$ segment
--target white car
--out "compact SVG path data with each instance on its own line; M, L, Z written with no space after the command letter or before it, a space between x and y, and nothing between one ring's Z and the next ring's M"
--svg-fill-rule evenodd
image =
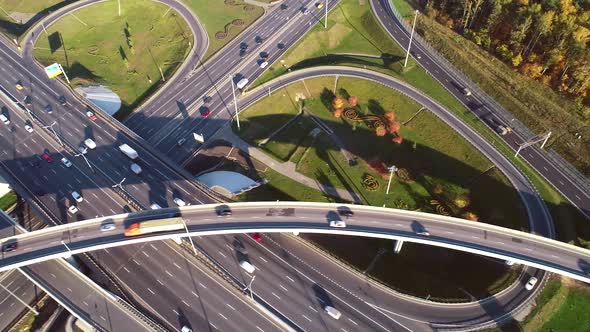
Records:
M84 143L89 149L95 149L96 147L96 143L91 139L89 138L85 140Z
M100 230L103 232L113 230L117 227L116 226L114 222L107 222L109 223L105 223L100 226Z
M247 272L251 274L254 273L255 269L255 267L250 263L246 261L241 261L239 264L241 268L242 268Z
M180 207L183 207L187 205L182 199L178 198L174 198L173 200L175 204L176 204Z
M154 203L150 205L150 208L153 210L161 209L161 206L159 204L155 203Z
M181 332L193 332L193 330L189 327L185 325L185 326L182 327Z
M34 130L31 125L26 124L24 127L27 132L32 133L34 132Z
M330 227L340 228L344 228L346 227L346 223L344 221L340 220L331 220L329 223Z
M83 197L77 192L75 191L71 193L72 198L74 198L77 202L81 202L83 201Z
M327 305L324 307L324 311L333 318L337 320L341 317L341 312L333 307Z
M74 214L78 212L79 211L77 207L75 205L71 205L68 209L68 211L72 214Z
M512 266L516 263L514 261L510 260L505 260L505 265L508 266Z
M62 159L61 157L61 161L64 166L68 168L72 166L72 164L67 158L63 157Z
M536 284L538 280L536 277L531 277L527 283L526 282L525 289L531 291L532 290Z
M268 62L267 61L263 61L265 62L260 63L260 68L264 69L265 68L268 66Z

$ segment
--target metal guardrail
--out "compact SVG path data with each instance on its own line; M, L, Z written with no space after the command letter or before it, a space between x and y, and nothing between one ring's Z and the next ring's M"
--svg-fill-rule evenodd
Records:
M532 131L512 114L480 88L477 84L459 70L436 50L421 36L416 32L413 38L423 48L427 49L430 55L434 57L438 64L453 75L456 81L463 86L467 86L473 90L472 93L477 95L484 101L483 105L493 109L498 117L507 124L521 137L525 140L531 139L536 136ZM580 188L590 192L590 179L583 174L556 152L552 149L547 151L534 147L564 173ZM394 5L389 1L391 12L399 21L407 31L411 31L411 27ZM428 74L434 77L431 73L427 71Z

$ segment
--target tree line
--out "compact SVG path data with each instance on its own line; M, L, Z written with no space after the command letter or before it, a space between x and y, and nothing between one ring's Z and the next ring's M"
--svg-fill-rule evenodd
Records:
M426 14L440 23L460 33L513 67L525 76L541 82L574 99L578 105L581 114L586 120L590 120L590 53L588 47L590 43L590 0L427 0L425 7Z

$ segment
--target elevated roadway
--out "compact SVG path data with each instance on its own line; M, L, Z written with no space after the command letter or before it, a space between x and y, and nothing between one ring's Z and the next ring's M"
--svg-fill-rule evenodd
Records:
M219 205L204 205L148 211L89 220L50 228L3 239L2 243L17 242L19 247L14 251L3 253L0 271L71 254L128 244L186 236L241 233L248 232L291 232L322 233L365 236L400 240L444 247L501 259L508 259L590 283L590 251L540 236L491 225L454 218L410 211L364 206L295 202L257 202L253 203L227 203L234 213L230 216L218 216ZM167 218L181 216L186 223L188 233L184 230L150 234L127 238L123 233L128 225L145 220ZM335 228L328 225L329 220L346 220L347 228ZM105 222L114 222L116 228L112 231L101 231L100 225ZM343 210L353 211L355 216L348 218L341 216ZM426 230L429 234L419 234Z

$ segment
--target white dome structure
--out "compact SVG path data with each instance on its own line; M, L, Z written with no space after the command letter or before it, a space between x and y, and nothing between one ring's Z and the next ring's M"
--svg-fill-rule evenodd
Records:
M121 101L118 95L109 89L104 86L82 86L75 89L78 93L87 99L93 104L105 112L112 116L120 109L121 105Z
M232 197L240 194L244 192L255 188L261 185L262 183L257 182L242 174L236 172L226 171L212 171L195 177L196 180L204 184L211 189L220 193L228 197Z

